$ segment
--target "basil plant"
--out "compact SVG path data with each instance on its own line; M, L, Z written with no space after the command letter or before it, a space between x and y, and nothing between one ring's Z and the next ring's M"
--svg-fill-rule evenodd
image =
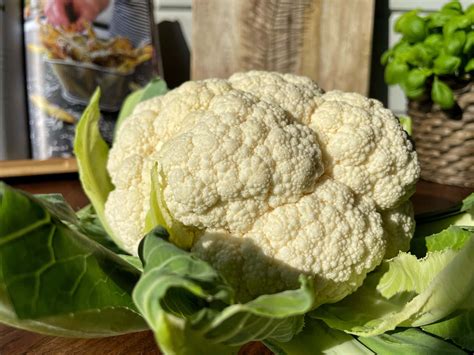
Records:
M449 83L460 80L465 81L471 80L474 69L474 3L464 10L459 1L451 1L443 6L439 11L431 13L425 16L420 15L419 10L413 10L402 15L395 23L395 31L402 34L401 40L383 54L380 61L385 67L385 82L390 85L398 84L409 99L418 100L422 98L429 97L443 109L451 109L455 104L454 95Z

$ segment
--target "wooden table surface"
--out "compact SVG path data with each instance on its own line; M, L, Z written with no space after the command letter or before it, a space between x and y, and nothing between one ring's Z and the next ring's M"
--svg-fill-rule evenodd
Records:
M108 338L96 339L75 339L46 336L12 328L0 324L0 355L23 354L159 354L151 332L144 332ZM13 186L34 193L45 193L60 192L73 207L77 209L86 205L88 201L82 190L75 174L63 174L65 175L13 178L3 180ZM451 206L466 197L473 189L442 185L421 181L417 184L417 191L412 199L416 213L421 213L443 209ZM241 354L271 354L261 343L252 343L242 348Z

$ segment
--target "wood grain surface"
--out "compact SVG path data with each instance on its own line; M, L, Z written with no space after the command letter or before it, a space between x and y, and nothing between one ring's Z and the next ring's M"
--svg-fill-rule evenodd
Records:
M72 354L76 355L97 354L159 354L153 336L151 332L144 332L108 338L94 339L75 339L46 336L12 328L0 324L0 355L39 354L57 354L62 355ZM82 190L76 174L68 174L51 177L38 177L7 179L6 182L15 187L23 189L32 193L47 193L58 192L63 193L68 202L77 209L86 205L88 201ZM474 189L456 187L420 181L417 186L417 190L413 198L415 212L420 213L438 210L452 206L473 191ZM271 352L260 343L249 343L241 349L241 354L271 354Z
M235 72L255 69L294 73L307 76L315 80L326 90L338 89L368 94L374 7L375 0L298 0L294 1L280 0L267 1L251 0L193 0L192 79L201 79L215 77L226 78Z
M55 174L73 173L78 171L77 163L75 158L54 158L56 159L38 160L12 160L0 161L0 178L38 175Z

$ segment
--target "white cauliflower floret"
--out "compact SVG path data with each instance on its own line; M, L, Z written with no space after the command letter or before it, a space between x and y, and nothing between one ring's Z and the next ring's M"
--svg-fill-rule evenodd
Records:
M367 98L357 93L346 93L336 90L325 93L309 78L288 74L254 71L238 73L230 77L229 81L234 88L250 92L260 98L278 105L291 114L294 119L311 127L319 136L327 175L347 185L359 196L370 196L380 210L388 209L398 205L407 199L414 191L414 186L420 173L416 155L413 148L394 115L377 100Z
M281 107L293 116L293 118L304 124L308 124L312 113L320 101L318 98L324 93L314 81L306 77L289 74L282 74L274 72L250 71L243 73L236 73L229 78L229 82L234 88L249 92L261 99L265 100Z
M240 238L227 234L209 232L202 236L193 247L192 251L201 258L208 261L218 270L236 287L238 300L248 300L262 294L272 293L298 287L298 274L314 276L317 293L317 303L336 302L352 292L361 285L367 273L380 263L384 255L386 242L383 237L382 220L370 200L359 201L347 187L327 178L322 180L312 193L301 198L297 202L283 205L261 216L249 231Z
M108 223L127 251L136 254L138 245L145 232L145 220L150 209L153 168L158 167L157 181L153 181L165 223L175 224L177 230L191 231L195 243L192 250L219 270L238 291L239 300L247 300L259 295L298 287L298 275L302 273L315 279L318 304L337 301L355 290L384 257L391 257L408 248L414 225L411 207L406 201L412 192L419 174L418 162L412 146L396 119L381 103L354 93L335 91L325 93L309 79L293 75L252 71L233 75L229 80L213 79L186 83L165 95L140 103L120 128L109 157L108 169L116 189L109 196L104 209Z
M408 199L414 191L415 184L419 176L420 171L415 151L395 116L389 110L385 109L375 100L368 99L355 93L347 94L337 91L324 94L322 98L324 102L314 111L309 125L317 133L323 154L326 174L350 187L356 194L372 198L380 210L389 209Z
M386 253L384 258L387 259L397 256L400 251L405 252L409 250L410 246L410 242L415 230L414 212L411 201L407 201L398 207L380 212L382 218L384 230L384 238L387 243Z
M315 135L308 127L292 122L281 109L239 91L233 91L214 98L208 109L195 114L197 118L193 128L166 142L159 154L158 160L167 183L164 194L167 205L174 218L185 224L199 228L224 229L233 233L243 233L251 227L257 217L269 210L285 203L297 201L303 194L313 191L317 180L323 171L319 149Z
M151 190L151 172L154 162L159 162L160 168L166 179L165 199L172 216L183 224L201 228L213 228L242 233L250 228L256 218L270 209L291 201L295 201L304 194L312 191L323 169L319 147L314 132L306 126L294 122L285 111L248 93L233 89L224 80L208 80L200 82L189 82L159 99L152 99L157 108L151 107L147 101L137 106L131 118L122 125L110 154L108 169L116 188L110 195L106 204L106 217L111 227L118 235L127 250L136 253L138 244L143 235ZM126 210L130 213L127 218L117 217L116 209ZM134 207L123 206L129 200L134 202ZM127 200L120 200L120 196L132 196Z

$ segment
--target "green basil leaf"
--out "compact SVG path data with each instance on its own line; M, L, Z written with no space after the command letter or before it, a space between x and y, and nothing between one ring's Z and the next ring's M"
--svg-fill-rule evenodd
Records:
M469 72L474 71L474 58L471 58L467 63L464 69L465 72Z
M409 136L412 136L413 130L412 125L413 127L412 119L408 116L401 115L397 117L402 127Z
M421 42L427 35L427 28L426 23L423 18L419 17L417 9L404 14L396 21L395 26L395 31L401 33L402 33L404 39L411 43Z
M466 33L463 31L457 31L446 37L444 45L445 51L448 54L456 56L460 55L463 51L463 48L466 41Z
M166 353L192 354L197 353L229 353L236 352L237 347L252 340L270 339L283 342L288 341L303 328L303 315L311 309L314 304L314 288L312 282L301 275L301 288L259 297L247 303L241 304L234 303L234 291L210 265L190 253L178 248L167 241L168 235L166 231L158 228L147 235L140 247L140 254L144 264L144 272L133 293L134 301L154 332L161 349Z
M439 75L443 75L454 74L459 68L461 64L461 59L458 57L446 54L442 54L434 60L433 66L433 70L435 74Z
M431 29L436 29L441 28L450 20L453 15L453 14L444 13L440 12L436 12L431 14L427 16L428 24L428 28Z
M439 105L443 109L449 109L453 107L455 102L454 99L454 95L452 91L447 84L443 82L436 77L435 77L432 88L431 96L433 101Z
M427 79L429 77L432 75L432 71L430 69L424 68L415 68L410 71L407 76L405 80L405 83L408 87L413 88L417 88L424 87Z
M461 16L454 16L449 19L443 27L443 33L445 37L448 37L454 33L455 31L460 30L468 29L470 28L472 23L468 16L464 15L459 15Z
M385 66L388 62L392 54L392 51L390 50L386 50L382 55L380 60L381 64Z
M26 329L53 335L87 337L109 336L146 329L146 325L136 309L131 297L132 290L141 273L118 256L69 227L59 219L65 216L49 203L0 183L0 275L0 322Z
M443 46L444 40L442 35L435 33L437 34L432 34L425 38L427 39L424 40L424 44L437 51L439 51L440 47Z
M472 31L467 34L466 39L463 50L463 53L468 55L472 55L474 52L474 31Z
M466 9L465 14L470 20L472 24L473 22L474 24L474 4L472 4Z
M453 0L455 1L451 1L443 5L440 11L442 13L451 13L462 14L462 6L458 0Z
M409 69L408 65L404 63L395 60L388 63L388 64L385 69L385 82L390 85L396 84L402 82L408 73Z

